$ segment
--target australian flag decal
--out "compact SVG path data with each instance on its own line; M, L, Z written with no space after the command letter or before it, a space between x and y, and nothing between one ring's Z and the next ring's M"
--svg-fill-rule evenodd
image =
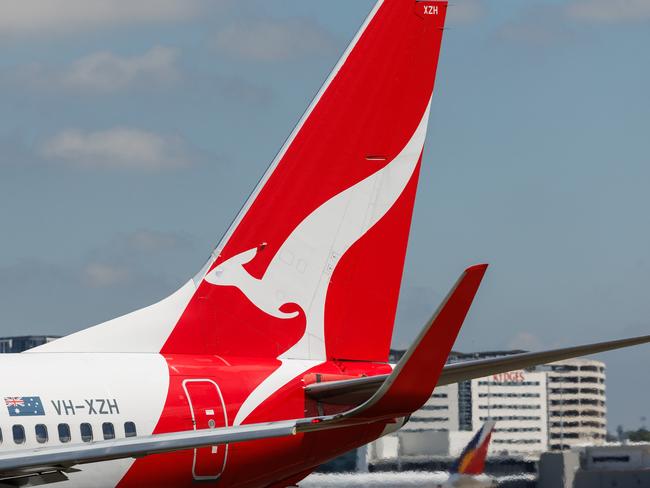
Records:
M40 397L36 396L37 397L5 397L4 400L10 416L41 416L45 415L44 408L42 403Z

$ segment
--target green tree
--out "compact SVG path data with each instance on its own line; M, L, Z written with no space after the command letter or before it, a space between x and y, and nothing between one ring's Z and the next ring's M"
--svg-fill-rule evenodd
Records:
M635 431L629 431L627 434L628 439L633 442L650 442L650 431L644 427L643 427Z

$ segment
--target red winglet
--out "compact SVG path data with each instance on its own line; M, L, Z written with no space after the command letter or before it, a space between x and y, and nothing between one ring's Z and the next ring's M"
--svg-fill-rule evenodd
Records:
M466 316L487 268L487 263L468 268L459 279L454 287L415 341L399 362L392 373L372 398L358 408L355 416L374 418L390 415L398 416L407 415L418 409L427 401L436 385L441 372Z
M354 424L381 421L388 419L405 417L417 410L428 400L437 383L442 370L487 268L486 263L468 268L459 279L451 291L414 342L376 392L367 401L352 409L338 414L317 418L321 421L314 425L312 418L297 421L297 431L302 432L341 427Z

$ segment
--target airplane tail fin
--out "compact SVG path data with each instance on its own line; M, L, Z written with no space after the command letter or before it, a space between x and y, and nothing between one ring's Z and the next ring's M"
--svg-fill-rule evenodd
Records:
M456 462L455 462L450 471L453 474L478 475L484 472L486 458L492 433L495 426L496 422L492 421L487 421L477 432L465 448Z
M52 343L41 350L123 351L210 354L320 360L333 359L387 361L395 315L446 12L446 0L379 0L360 30L220 242L203 269L176 294L158 304Z

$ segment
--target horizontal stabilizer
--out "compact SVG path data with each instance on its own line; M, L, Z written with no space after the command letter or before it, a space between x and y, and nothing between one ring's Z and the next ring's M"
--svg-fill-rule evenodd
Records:
M441 386L500 373L527 368L562 360L644 344L650 342L650 335L624 339L538 352L516 354L504 357L473 361L468 361L445 365L436 386ZM349 405L358 404L366 400L376 392L388 377L387 374L370 377L324 383L311 384L305 388L307 395L313 399L325 403Z
M439 386L500 373L526 368L572 358L643 344L650 342L650 335L618 340L538 352L517 354L499 358L472 361L450 364L445 367L438 383Z

